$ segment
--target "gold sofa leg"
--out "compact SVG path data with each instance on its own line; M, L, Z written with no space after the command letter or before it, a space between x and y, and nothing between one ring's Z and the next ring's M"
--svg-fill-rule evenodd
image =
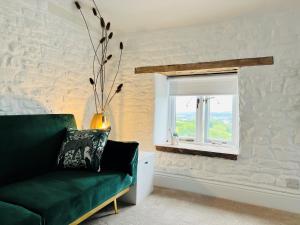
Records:
M118 208L117 203L117 199L115 197L114 202L114 206L115 214L118 214Z
M123 195L129 192L129 188L127 188L123 190L116 195L102 203L102 204L93 209L82 216L71 223L68 225L77 225L91 216L96 213L101 209L111 203L114 202L114 207L115 213L118 213L117 202L117 198L118 198Z

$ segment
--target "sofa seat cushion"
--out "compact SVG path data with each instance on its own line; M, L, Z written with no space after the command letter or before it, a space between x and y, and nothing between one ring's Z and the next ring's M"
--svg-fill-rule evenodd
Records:
M42 225L42 218L38 215L20 206L11 204L9 203L0 201L0 224L3 225Z
M131 185L132 181L132 177L125 173L111 172L106 172L100 173L88 171L79 171L71 170L69 171L58 171L50 173L25 181L7 185L0 188L0 200L8 202L22 206L41 215L47 225L65 225L72 222L84 214Z

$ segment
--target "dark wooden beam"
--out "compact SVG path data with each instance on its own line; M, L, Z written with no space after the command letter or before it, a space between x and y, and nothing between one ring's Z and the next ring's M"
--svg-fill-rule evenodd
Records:
M156 146L156 150L164 152L172 153L185 154L194 155L198 155L202 156L211 157L222 158L232 160L237 160L237 156L236 154L222 153L213 152L205 151L194 150L185 148L172 147L160 146Z
M254 66L273 65L274 63L274 59L272 55L268 57L251 58L237 59L225 60L208 62L204 62L184 64L165 65L140 67L135 68L135 74L152 73L160 73L168 75L173 73L187 71L199 71L199 72L207 70L221 70L219 71L225 70L229 68L237 68Z

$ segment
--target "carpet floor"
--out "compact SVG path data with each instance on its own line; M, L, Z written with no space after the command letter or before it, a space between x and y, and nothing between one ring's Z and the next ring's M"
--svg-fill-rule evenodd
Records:
M153 193L140 204L135 206L131 206L119 204L120 211L118 215L113 214L113 209L111 205L106 208L83 223L85 225L300 225L300 215L285 212L276 210L239 203L227 200L210 197L174 190L160 188L156 188Z

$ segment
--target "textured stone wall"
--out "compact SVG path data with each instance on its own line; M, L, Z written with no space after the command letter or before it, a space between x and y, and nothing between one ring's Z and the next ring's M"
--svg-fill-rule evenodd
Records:
M124 35L125 49L120 79L124 82L124 92L113 101L112 108L113 138L124 140L136 140L140 142L142 150L154 150L153 142L154 80L152 75L134 75L133 71L136 66L204 61L273 55L275 59L275 66L242 69L239 75L240 99L240 140L241 152L238 161L233 161L194 156L161 153L157 154L156 171L218 181L238 184L299 194L300 170L300 60L300 28L298 24L300 7L293 7L274 12L238 18L220 23L145 33L136 33ZM90 87L87 80L91 71L91 51L86 34L76 10L70 10L73 1L47 0L16 0L12 1L0 1L0 36L1 40L0 57L0 114L57 113L74 113L79 127L87 127L93 111Z
M154 149L152 142L153 116L153 99L155 95L153 91L153 75L133 75L134 66L154 65L216 60L250 57L275 56L275 66L246 68L242 69L239 75L240 113L240 155L237 161L210 158L157 152L156 171L166 173L230 183L299 194L300 172L300 87L300 26L298 25L300 8L294 6L289 9L284 9L259 15L246 16L221 23L195 27L174 29L140 34L132 34L125 36L127 48L123 69L123 78L125 83L126 91L120 103L121 111L113 110L120 115L120 138L126 140L140 140L142 150L150 150Z
M45 1L34 0L22 1L15 0L13 1L0 1L0 38L1 42L0 53L0 114L16 114L55 113L74 113L78 124L81 128L84 117L88 112L86 105L91 94L90 86L88 82L89 73L91 73L91 49L83 26L78 13L73 7L72 1Z

